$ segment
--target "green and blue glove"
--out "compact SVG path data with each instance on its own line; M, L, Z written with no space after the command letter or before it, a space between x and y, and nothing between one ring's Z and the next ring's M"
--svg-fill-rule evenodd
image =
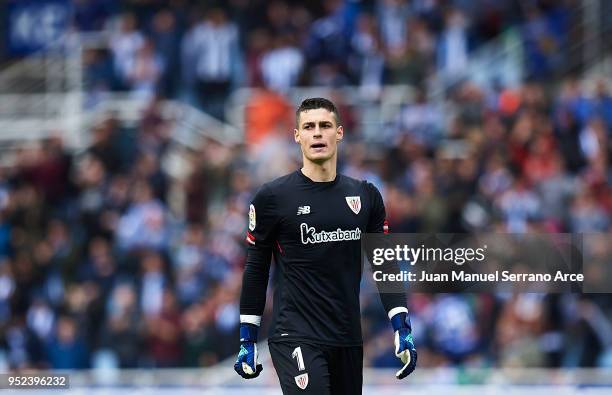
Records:
M403 379L414 371L416 367L417 358L417 354L412 335L410 320L407 313L396 313L391 319L391 323L395 332L395 355L401 360L403 367L397 371L396 376L399 379Z
M257 378L263 369L262 365L257 363L258 354L256 341L257 341L258 326L246 323L242 323L240 326L240 350L234 366L235 371L241 376L246 379Z

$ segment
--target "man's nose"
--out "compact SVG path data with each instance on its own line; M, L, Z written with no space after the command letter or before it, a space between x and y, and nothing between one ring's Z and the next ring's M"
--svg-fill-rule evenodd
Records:
M316 126L314 132L313 136L316 137L321 137L322 135L321 128L318 126Z

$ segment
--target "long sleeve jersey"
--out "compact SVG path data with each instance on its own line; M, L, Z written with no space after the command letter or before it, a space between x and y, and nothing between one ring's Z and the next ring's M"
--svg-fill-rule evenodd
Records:
M256 319L263 314L272 254L278 271L274 300L274 323L270 341L305 340L316 343L347 346L362 344L359 295L363 265L361 257L361 236L365 233L386 233L385 207L380 193L372 184L338 174L332 182L314 182L298 170L262 186L255 196L249 209L249 221L247 234L248 252L240 303L241 322L249 322L249 316ZM381 293L380 297L387 313L393 310L407 311L405 295L401 293Z

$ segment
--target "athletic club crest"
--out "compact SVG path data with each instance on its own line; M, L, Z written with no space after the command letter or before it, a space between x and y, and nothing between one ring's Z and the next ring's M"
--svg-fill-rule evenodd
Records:
M351 210L356 214L360 213L361 205L360 196L346 196L345 198L348 205Z
M296 384L299 388L303 390L307 387L308 383L308 373L305 373L294 377Z

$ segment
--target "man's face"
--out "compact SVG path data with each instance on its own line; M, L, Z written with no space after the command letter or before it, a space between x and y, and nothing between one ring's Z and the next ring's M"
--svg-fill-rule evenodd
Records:
M298 128L294 130L294 136L295 140L301 147L302 152L306 160L317 163L323 163L332 158L336 155L337 147L337 142L343 138L343 127L337 125L334 113L322 108L300 112Z

